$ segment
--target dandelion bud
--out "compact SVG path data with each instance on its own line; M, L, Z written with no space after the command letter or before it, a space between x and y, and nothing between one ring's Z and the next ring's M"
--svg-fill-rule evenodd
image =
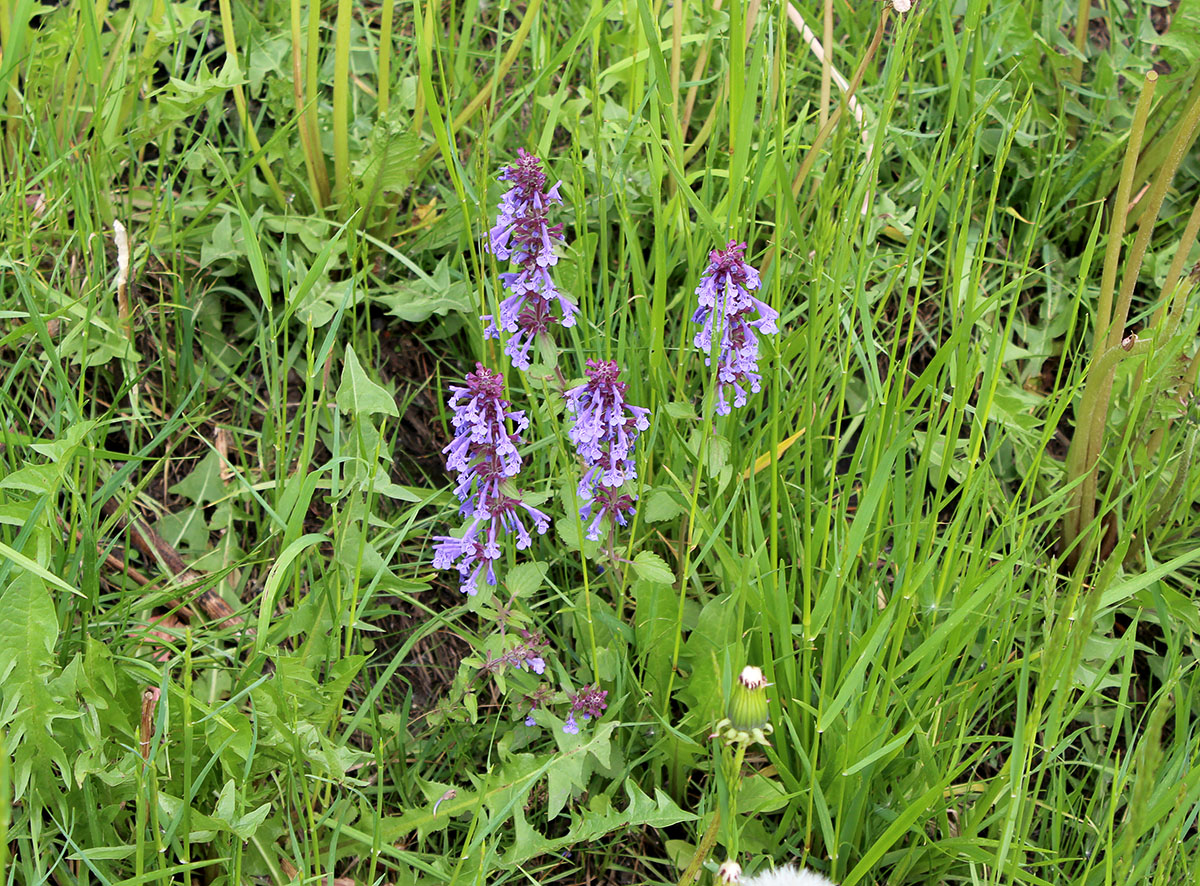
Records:
M727 743L745 743L756 742L767 744L766 738L773 730L768 718L768 702L765 690L768 684L760 668L747 665L740 674L734 686L726 707L726 717L717 724L716 735L722 735Z
M727 860L718 868L716 881L721 884L740 884L742 869L738 863L732 860Z

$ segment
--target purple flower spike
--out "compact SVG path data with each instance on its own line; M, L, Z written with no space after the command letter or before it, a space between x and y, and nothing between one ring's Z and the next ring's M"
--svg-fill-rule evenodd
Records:
M561 224L548 224L549 207L563 203L559 191L561 181L545 191L546 176L537 157L519 149L517 162L503 169L499 178L513 185L501 200L497 222L489 231L488 248L501 261L508 261L516 268L499 276L508 295L501 303L498 318L485 315L485 336L498 339L501 328L511 335L504 349L517 368L529 369L530 351L538 336L549 334L550 327L558 322L569 328L576 323L578 308L554 283L550 270L557 262L556 244L564 239ZM561 315L556 317L551 308L555 302Z
M461 504L460 513L471 519L461 537L441 536L434 539L434 567L441 569L457 568L462 579L461 590L470 595L477 594L479 577L482 573L490 586L497 583L494 564L502 556L498 535L515 534L517 550L528 548L533 541L525 520L531 521L537 534L545 534L550 522L547 515L522 500L512 481L521 469L521 459L517 449L529 421L521 410L509 410L509 402L503 398L503 376L477 364L475 372L467 375L465 386L452 386L450 401L455 438L443 451L447 454L447 469L457 471L459 475L454 490ZM514 430L509 433L506 422L510 422Z
M650 410L625 403L626 384L618 380L620 371L615 362L588 360L586 372L588 381L567 391L565 395L567 409L575 418L568 433L586 467L577 492L585 502L580 515L587 520L595 511L595 517L587 530L589 539L598 538L602 519L607 516L620 525L627 523L624 515L634 513L633 496L619 494L620 488L637 477L632 451L640 433L649 427ZM593 502L601 505L594 509Z
M744 406L747 401L747 386L752 393L761 389L761 377L758 371L758 340L755 329L764 334L777 334L779 313L751 294L762 287L758 272L744 261L745 244L730 240L725 249L710 252L709 263L696 290L699 305L691 320L703 325L694 338L694 345L706 353L705 364L710 364L715 324L721 336L718 358L718 396L716 412L722 415L729 414L731 407L726 395L732 390L734 407ZM753 312L758 314L758 319L750 319Z

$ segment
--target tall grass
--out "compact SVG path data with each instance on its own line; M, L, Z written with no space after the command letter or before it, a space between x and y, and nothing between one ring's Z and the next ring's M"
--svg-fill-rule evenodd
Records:
M693 861L709 870L731 853L749 870L794 858L842 883L1186 883L1197 862L1197 475L1194 470L1196 346L1193 73L1185 36L1152 50L1147 8L1113 32L1121 49L1091 49L1086 93L1058 25L1078 11L930 2L901 17L884 6L824 7L819 59L786 4L612 3L244 4L222 2L216 12L188 5L0 7L5 107L0 312L0 637L0 853L13 883L288 882L338 876L364 883L677 882ZM557 370L570 381L591 357L619 361L630 399L655 413L640 446L638 511L612 560L583 539L555 374L508 372L509 396L529 413L526 490L558 523L527 552L509 551L499 587L469 598L430 566L432 540L456 521L438 450L447 442L446 389L479 361L508 368L478 320L499 302L501 267L481 245L502 190L494 175L521 147L540 154L563 187L567 247L555 271L584 318L558 335ZM694 294L709 249L744 239L784 332L763 349L764 389L730 417L714 415L713 373L692 346ZM761 664L770 681L772 743L734 758L710 737L739 669ZM594 681L608 691L608 710L574 736L562 731L562 694ZM487 666L522 628L546 636L546 676ZM130 234L129 316L118 307L115 220ZM128 526L150 523L171 550L140 554ZM525 727L526 697L543 685L560 694ZM1153 97L1135 90L1153 61L1166 62Z

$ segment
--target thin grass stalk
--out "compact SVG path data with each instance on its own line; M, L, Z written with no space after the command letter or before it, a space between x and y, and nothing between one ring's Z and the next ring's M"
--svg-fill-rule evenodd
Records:
M1113 325L1113 300L1124 233L1126 229L1129 199L1131 195L1137 158L1140 151L1148 113L1151 105L1158 76L1154 71L1150 71L1145 76L1128 138L1123 166L1113 206L1102 274L1093 338L1092 353L1099 355L1109 346L1109 333Z
M891 6L884 6L873 38L857 69L843 98L828 121L819 131L792 183L792 197L797 198L814 164L819 153L839 121L843 112L860 85L868 65L876 53L881 43Z
M1146 201L1146 211L1139 224L1138 231L1127 257L1121 288L1105 344L1107 348L1117 347L1122 341L1121 336L1127 321L1138 276L1169 185L1181 163L1200 123L1200 95L1188 109L1176 130L1176 136L1164 164L1159 168ZM1092 510L1098 479L1098 464L1103 442L1105 425L1094 413L1083 413L1089 416L1092 430L1088 440L1088 464L1093 466L1081 487L1085 512L1081 516L1081 526L1091 521L1088 513ZM1107 417L1115 364L1105 380L1103 393L1097 405L1101 417Z
M1125 264L1125 270L1113 320L1108 332L1107 345L1111 348L1120 342L1128 316L1139 272L1168 188L1185 155L1200 122L1200 95L1187 109L1164 165L1158 170L1145 204L1145 211L1140 221L1138 231Z
M12 804L12 771L11 762L6 750L0 745L0 870L8 871L9 843L8 834L11 822Z
M706 68L710 54L711 43L705 43L701 48L699 55L693 67L691 78L692 84L689 88L684 105L683 114L680 121L681 133L685 139L693 112L699 89L699 81ZM712 7L713 13L719 12L722 5L722 0L713 0ZM719 97L716 104L720 103Z
M819 117L819 129L824 127L828 122L831 97L832 67L831 56L833 36L833 5L832 0L824 0L823 9L822 45L825 50L821 57L821 71Z
M768 376L771 380L771 419L769 427L769 441L771 456L769 478L769 506L768 529L769 571L767 579L771 599L782 599L781 579L783 568L780 558L779 539L781 532L779 519L781 478L779 462L782 454L780 450L781 424L783 413L783 371L781 349L777 344L772 350ZM776 42L771 75L775 83L774 100L776 105L773 132L776 151L782 151L787 107L785 76L787 69L785 26L781 9L779 28L780 39ZM775 219L785 218L784 193L786 174L784 164L776 162L775 167ZM783 317L782 275L776 271L771 282L771 306ZM776 266L782 254L783 244L776 231L767 253L774 256ZM775 650L771 649L769 635L764 643L765 659L771 673L778 673L772 662ZM796 685L794 668L785 666L787 680L783 688L789 691ZM773 676L774 682L780 682L779 677ZM789 635L787 646L791 646Z
M1131 335L1115 347L1109 349L1089 368L1088 379L1081 397L1078 414L1089 424L1085 427L1085 435L1102 437L1107 420L1107 397L1111 378L1119 361L1132 354L1145 354L1151 346L1151 341L1139 341L1136 335ZM1095 515L1096 478L1099 465L1088 460L1089 450L1083 446L1072 446L1068 453L1066 466L1068 483L1078 477L1087 475L1072 496L1072 505L1064 523L1064 542L1069 545L1075 541L1082 530L1091 523ZM1080 551L1076 548L1073 559L1079 559Z
M1200 95L1200 65L1198 62L1183 80L1194 81L1195 85L1185 93L1170 88L1165 95L1160 95L1148 118L1144 138L1144 147L1139 157L1134 179L1135 184L1146 181L1151 177L1163 160L1173 140L1178 123L1176 110L1189 105L1196 95ZM1120 169L1109 169L1097 178L1091 200L1096 202L1106 199L1112 194L1120 175Z
M1091 0L1078 0L1078 9L1075 27L1074 44L1077 54L1072 62L1071 79L1077 84L1082 83L1084 59L1086 55L1088 31L1090 18Z
M353 12L353 0L338 0L334 31L335 43L333 90L332 127L334 158L334 198L342 202L346 201L349 175L349 118L350 88L349 73L350 37Z
M742 31L745 10L742 2L732 2L729 12L729 64L726 77L728 100L728 124L729 130L727 151L731 157L735 154L737 142L737 125L740 115L744 90L745 50L744 42L736 38ZM731 204L730 211L735 210Z
M707 142L715 128L718 114L724 100L727 86L723 83L719 87L714 102L705 120L692 143L683 153L683 168L687 167L695 156Z
M1165 312L1167 323L1167 334L1171 336L1177 328L1187 304L1190 287L1186 284L1180 285L1186 261L1200 233L1200 195L1198 195L1174 256L1162 289L1162 302L1155 316L1154 325L1159 324Z
M287 200L270 167L265 154L261 154L262 147L248 113L245 95L240 83L235 83L232 88L239 119L253 152L259 155L258 165L279 207L286 206ZM237 50L230 0L219 0L219 9L226 54L232 61L239 74L242 70Z
M390 105L390 60L392 53L392 32L394 12L394 0L383 0L381 8L381 19L379 37L378 79L377 86L378 91L377 102L378 115L381 119L387 115Z
M678 886L693 886L700 876L700 869L716 841L722 817L719 808L714 810L713 817L705 831L689 863L678 882Z
M20 115L19 98L16 85L10 81L18 78L18 68L15 64L10 66L5 82L5 102L7 114L5 122L5 155L8 164L15 166L15 149ZM20 41L14 36L14 10L8 0L0 0L0 58L11 60L18 55ZM23 7L30 5L22 3Z
M1180 285L1184 264L1200 231L1200 197L1198 197L1182 235L1161 290L1159 304L1150 323L1150 327L1154 332L1156 340L1161 346L1171 339L1177 330L1194 285ZM1143 383L1145 366L1138 368L1133 388L1139 389ZM1161 440L1161 432L1166 428L1159 428L1152 439L1151 454L1158 449L1154 441L1155 436Z
M1078 421L1067 458L1067 483L1072 482L1088 471L1098 473L1098 458L1104 427L1100 424L1100 439L1093 440L1092 435L1097 425L1089 418L1094 414L1083 407L1086 401L1092 408L1102 408L1107 412L1107 384L1101 386L1100 364L1105 361L1115 370L1116 363L1109 339L1113 328L1123 331L1125 323L1115 324L1113 314L1114 290L1137 158L1158 75L1151 70L1145 77L1128 138L1122 171L1114 201L1102 274L1092 346L1093 364L1089 369L1085 395L1088 399L1081 402ZM1082 527L1090 523L1094 514L1095 484L1084 481L1072 492L1070 508L1064 522L1064 541L1068 546L1074 543Z
M1148 182L1169 154L1186 122L1187 110L1200 100L1200 76L1197 76L1195 84L1187 94L1183 101L1178 103L1183 109L1175 123L1164 132L1154 134L1139 158L1135 182ZM1147 124L1148 133L1154 132L1154 118L1162 114L1162 108L1157 108L1153 113L1152 119ZM1131 221L1136 221L1143 207L1140 203L1131 210ZM1190 141L1195 141L1196 134L1194 130ZM1200 66L1195 73L1200 75ZM1189 141L1188 148L1192 145Z
M679 93L681 77L681 50L684 13L684 0L675 0L672 5L672 29L670 71L670 80L672 100L672 115L677 122L679 118Z
M311 194L318 209L323 209L328 201L328 181L315 133L308 124L304 87L301 14L300 0L290 0L291 24L293 91L294 106L297 116L297 128Z
M76 95L80 79L80 66L83 53L84 29L82 20L85 4L74 9L78 25L72 49L68 53L68 60L60 92L61 98L61 112L54 121L56 142L61 145L64 141L67 130L75 120Z
M145 42L141 52L134 62L132 75L123 88L125 92L117 117L116 131L123 132L127 130L127 121L144 87L147 76L152 72L156 57L166 43L158 36L166 30L166 7L163 0L153 0L149 18L146 24Z
M327 165L320 145L317 100L321 87L318 77L319 65L321 14L321 0L309 0L309 13L305 36L307 43L305 51L305 95L307 100L303 120L299 122L308 129L310 139L316 153L314 168L320 193L326 206L330 199L330 190Z
M511 67L524 44L538 12L543 4L544 0L530 0L517 31L513 36L511 44L494 73L488 79L468 105L450 122L447 137L451 140L460 128L473 117L482 106L491 98L494 87L500 83ZM431 146L421 155L418 165L424 166L442 149L436 144ZM427 19L426 26L431 32L432 22Z

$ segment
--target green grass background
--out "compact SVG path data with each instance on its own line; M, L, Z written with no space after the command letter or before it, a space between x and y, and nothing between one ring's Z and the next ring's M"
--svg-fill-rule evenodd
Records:
M75 2L56 7L3 0L0 212L0 864L5 884L282 883L675 883L698 850L709 871L731 854L748 870L795 859L844 884L1189 884L1198 881L1200 549L1195 384L1200 3L1112 3L1090 9L1053 3L926 0L901 17L875 2L821 6L634 0L547 3ZM508 372L511 399L530 413L525 487L559 522L527 552L511 552L498 589L467 600L431 564L431 539L458 524L442 464L448 389L479 361L508 368L478 320L497 303L499 267L481 245L518 147L538 153L563 186L566 243L556 278L580 302L581 324L558 334L562 374L577 379L587 358L615 359L653 420L639 447L639 514L611 558L580 538L560 399L545 376ZM764 390L731 417L712 419L711 376L691 344L694 290L711 248L744 239L783 329L763 350ZM546 686L559 694L595 681L608 690L608 711L574 737L561 732L562 701L521 726L536 676L486 666L523 627L548 638ZM727 750L708 737L741 666L761 664L771 681L772 745L749 749L738 785ZM154 528L194 572L135 550L124 528L135 518ZM1070 468L1067 449L1095 426L1096 473ZM860 82L852 109L825 125L843 96L828 69ZM240 621L203 618L200 593L219 594ZM1129 281L1128 318L1112 321L1115 280ZM1107 333L1141 339L1100 366ZM1141 125L1134 112L1150 69L1159 75ZM826 41L824 60L802 39L797 20ZM129 232L128 273L113 230Z

